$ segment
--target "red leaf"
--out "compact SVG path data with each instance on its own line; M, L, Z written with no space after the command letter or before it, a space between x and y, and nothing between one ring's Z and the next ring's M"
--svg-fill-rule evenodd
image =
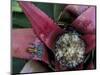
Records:
M86 47L85 52L86 54L90 52L95 49L96 45L96 39L95 35L91 34L89 34L81 36L81 39L83 39L85 43Z
M90 34L93 33L91 34L95 33L95 7L91 7L89 8L76 19L72 24L72 26L76 28L76 29L82 33Z
M21 1L19 1L19 3L27 17L31 23L32 25L32 27L37 36L45 43L48 48L52 49L54 46L54 42L55 44L56 38L59 37L57 36L63 32L63 31L60 27L55 24L52 19L51 19L42 11L33 4L29 2Z
M89 6L83 5L69 5L65 7L64 11L73 13L73 14L78 16L79 15L85 11L85 10L89 8Z
M26 50L29 45L29 43L30 43L35 40L36 36L36 34L35 36L33 32L32 34L32 29L13 29L12 32L12 50L11 48L12 52L12 56L19 58L28 59L32 58L31 57L31 55L30 54L26 52Z
M32 43L37 44L37 40L39 42L41 42L32 31L32 29L13 29L12 32L12 44L13 42L12 47L12 56L18 58L27 59L40 60L45 63L48 64L49 64L48 55L45 45L44 46L42 57L42 58L37 57L37 56L36 54L33 58L32 54L27 52L28 47L30 47L30 43Z
M94 65L92 61L88 66L87 69L94 69Z

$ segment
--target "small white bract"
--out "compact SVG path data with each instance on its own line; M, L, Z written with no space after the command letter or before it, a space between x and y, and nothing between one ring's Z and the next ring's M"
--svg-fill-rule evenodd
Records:
M80 39L78 35L73 32L71 33L66 33L61 36L57 41L56 43L55 54L57 61L59 61L61 65L66 66L70 68L76 67L76 66L82 62L83 62L84 59L85 45L83 41L83 40Z

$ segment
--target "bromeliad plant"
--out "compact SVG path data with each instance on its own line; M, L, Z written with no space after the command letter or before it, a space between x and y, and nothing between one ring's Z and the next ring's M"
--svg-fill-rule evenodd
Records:
M49 17L42 11L38 8L32 3L23 1L19 1L19 4L23 11L26 15L30 22L32 26L32 28L36 35L39 39L36 39L34 43L32 43L31 47L28 48L27 51L31 56L30 58L34 60L39 60L43 62L48 65L51 69L55 71L70 70L75 70L90 69L95 68L94 62L96 61L92 60L91 62L87 63L87 60L91 57L87 57L93 52L93 49L95 52L95 28L95 7L93 6L83 6L71 5L67 5L63 11L60 15L59 21L60 20L64 20L62 19L65 13L66 14L70 14L71 17L73 17L72 22L72 23L62 28ZM68 16L65 16L65 20L66 18Z

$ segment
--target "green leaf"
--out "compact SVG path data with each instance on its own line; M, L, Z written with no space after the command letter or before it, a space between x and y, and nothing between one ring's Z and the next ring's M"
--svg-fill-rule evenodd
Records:
M20 59L16 58L12 58L12 73L16 74L14 73L20 73L21 70L24 66L27 61L25 60Z
M16 0L12 0L12 12L22 12L22 10Z
M54 4L54 17L55 21L58 21L59 18L61 13L62 13L63 10L65 6L64 4Z
M50 18L54 19L54 14L53 16L54 9L53 11L54 6L55 5L51 3L47 3L37 2L33 2L37 7L47 14Z
M30 22L29 22L24 13L14 12L13 11L12 17L13 15L12 20L12 22L13 26L11 27L16 28L30 28L31 26Z

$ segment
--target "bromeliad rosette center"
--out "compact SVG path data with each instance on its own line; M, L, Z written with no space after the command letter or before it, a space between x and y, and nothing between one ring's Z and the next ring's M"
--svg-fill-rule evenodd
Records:
M81 39L80 39L79 35L75 32L67 32L69 33L65 33L59 37L60 38L56 41L55 52L55 56L57 61L63 66L65 66L69 68L73 68L77 66L78 65L83 62L84 59L85 47L84 41Z

